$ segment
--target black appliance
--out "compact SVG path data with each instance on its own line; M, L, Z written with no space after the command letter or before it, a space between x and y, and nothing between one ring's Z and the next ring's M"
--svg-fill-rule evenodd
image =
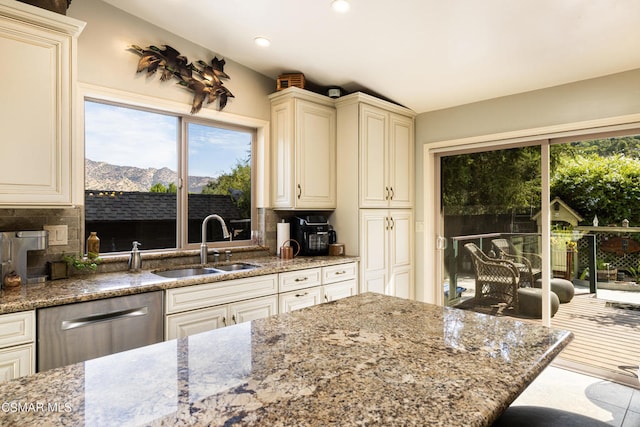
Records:
M336 234L332 227L327 221L326 217L318 215L310 215L301 217L297 216L291 219L291 227L292 233L291 237L300 243L300 255L314 256L318 255L327 255L330 242L335 244L336 238Z

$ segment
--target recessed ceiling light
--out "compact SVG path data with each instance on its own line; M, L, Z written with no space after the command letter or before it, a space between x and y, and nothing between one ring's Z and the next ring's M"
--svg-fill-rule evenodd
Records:
M333 0L331 4L332 9L337 12L340 13L345 13L350 9L350 5L348 1L346 0Z
M270 46L271 43L270 40L264 37L257 37L254 39L254 43L258 46L262 47L266 47Z

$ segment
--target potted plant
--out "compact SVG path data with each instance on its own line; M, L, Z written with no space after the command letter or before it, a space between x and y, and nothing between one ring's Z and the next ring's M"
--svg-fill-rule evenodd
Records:
M597 260L596 264L597 270L597 280L605 282L612 280L616 281L617 273L617 268L611 268L609 263L605 262L602 260Z
M92 257L90 258L79 255L71 254L73 255L63 254L62 257L63 261L65 261L68 267L72 267L81 272L91 272L96 270L98 265L102 260L98 257Z

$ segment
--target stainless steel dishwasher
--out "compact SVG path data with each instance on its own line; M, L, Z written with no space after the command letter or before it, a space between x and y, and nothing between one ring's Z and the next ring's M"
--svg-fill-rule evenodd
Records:
M42 371L163 341L163 291L156 291L147 293L105 299L46 308L37 310L37 370Z

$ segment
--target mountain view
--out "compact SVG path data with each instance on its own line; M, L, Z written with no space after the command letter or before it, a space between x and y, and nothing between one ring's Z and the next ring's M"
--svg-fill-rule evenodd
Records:
M103 162L96 162L86 158L85 163L85 188L91 190L114 191L134 191L147 192L155 184L160 183L167 186L171 183L177 183L177 173L169 168L160 168L162 169L148 168L144 169L135 167L114 165ZM197 177L189 176L189 187L188 191L191 193L201 193L203 187L210 181L216 180L212 177Z

